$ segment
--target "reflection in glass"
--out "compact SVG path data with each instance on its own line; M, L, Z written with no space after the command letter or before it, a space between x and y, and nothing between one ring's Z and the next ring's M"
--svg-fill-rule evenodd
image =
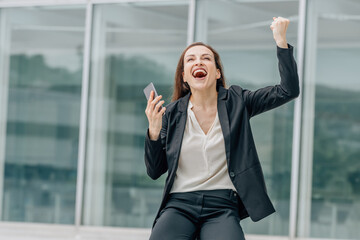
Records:
M165 2L128 3L109 5L99 5L95 7L93 24L94 28L92 39L91 76L88 123L86 169L83 223L87 225L134 227L151 227L154 218L160 203L164 182L164 178L154 182L147 176L144 161L144 141L148 122L144 112L147 104L143 90L149 82L153 82L159 94L163 95L167 104L169 103L177 61L182 49L186 46L187 28L188 1L171 1Z
M0 101L0 139L0 147L5 150L0 152L0 162L4 175L0 177L3 181L3 191L1 191L2 211L1 219L5 221L13 221L74 224L79 122L82 62L82 45L84 34L85 11L83 7L74 7L68 8L18 8L1 10L1 43L4 47L0 57L8 64L2 64L0 71L1 77L1 93L6 93L7 98Z
M262 87L278 84L280 80L276 55L276 45L270 27L273 16L281 16L289 18L291 22L287 34L287 41L296 48L297 32L298 1L268 1L264 2L250 1L245 2L200 0L197 8L196 37L196 41L206 41L218 51L222 59L228 85L236 84L248 89L255 90ZM249 218L240 222L246 234L288 235L289 223L291 164L293 116L293 101L279 108L256 117L251 120L253 132L260 160L263 168L268 191L270 197L275 206L276 213L256 223L251 222Z
M309 6L311 10L307 20L313 24L309 28L308 46L311 50L306 58L316 63L307 68L309 78L305 80L310 89L306 93L305 99L313 99L312 107L304 109L304 116L314 110L313 135L313 146L305 146L304 150L312 157L303 161L312 161L311 195L307 196L311 204L308 208L310 212L307 217L302 216L301 221L309 222L308 231L300 232L300 235L325 238L358 239L360 235L360 119L360 85L359 78L360 48L359 44L360 34L360 1L332 1L316 0ZM306 131L312 130L305 123Z

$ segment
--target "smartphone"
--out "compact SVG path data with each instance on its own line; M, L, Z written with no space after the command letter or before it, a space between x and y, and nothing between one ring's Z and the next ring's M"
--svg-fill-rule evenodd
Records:
M146 86L143 91L144 91L145 97L146 95L147 100L149 100L151 92L152 91L154 91L155 95L154 94L154 99L158 96L157 92L153 83L152 82ZM163 108L161 107L160 106L159 111Z
M151 81L151 83L147 85L144 89L144 93L147 99L148 100L149 100L151 92L152 91L154 91L155 95L154 97L155 99L158 95L153 83Z

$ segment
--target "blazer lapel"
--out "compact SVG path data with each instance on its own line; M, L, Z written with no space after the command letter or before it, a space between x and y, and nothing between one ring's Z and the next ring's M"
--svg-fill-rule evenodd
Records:
M221 87L219 88L218 101L218 115L224 138L225 146L226 158L229 165L230 153L230 134L229 121L227 107L226 107L227 91L225 88Z
M190 96L190 93L189 93L181 99L178 106L178 115L176 119L176 127L174 135L174 149L176 149L174 152L174 158L175 162L174 167L176 171L178 165L178 161L180 153L183 137L186 124L187 116L187 109Z

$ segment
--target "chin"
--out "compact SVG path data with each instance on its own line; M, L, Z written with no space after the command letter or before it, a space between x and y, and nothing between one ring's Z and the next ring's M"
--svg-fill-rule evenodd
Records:
M198 83L194 82L196 83L192 84L192 89L199 91L210 91L213 87L213 86L209 85L205 82L196 82ZM215 89L216 85L214 85L214 86Z

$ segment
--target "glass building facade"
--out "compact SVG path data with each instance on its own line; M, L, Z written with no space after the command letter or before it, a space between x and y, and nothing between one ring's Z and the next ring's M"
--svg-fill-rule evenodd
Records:
M153 219L159 206L166 175L155 181L147 176L144 161L144 139L148 123L144 111L147 103L142 89L151 81L170 104L176 65L182 51L191 42L202 41L214 47L221 56L228 86L235 84L251 90L279 83L275 43L270 28L273 16L282 16L291 20L286 39L294 47L301 83L301 95L295 101L251 119L252 127L268 190L277 212L259 222L246 219L240 223L249 239L360 239L360 4L358 0L123 0L0 0L0 239L65 239L148 239Z

